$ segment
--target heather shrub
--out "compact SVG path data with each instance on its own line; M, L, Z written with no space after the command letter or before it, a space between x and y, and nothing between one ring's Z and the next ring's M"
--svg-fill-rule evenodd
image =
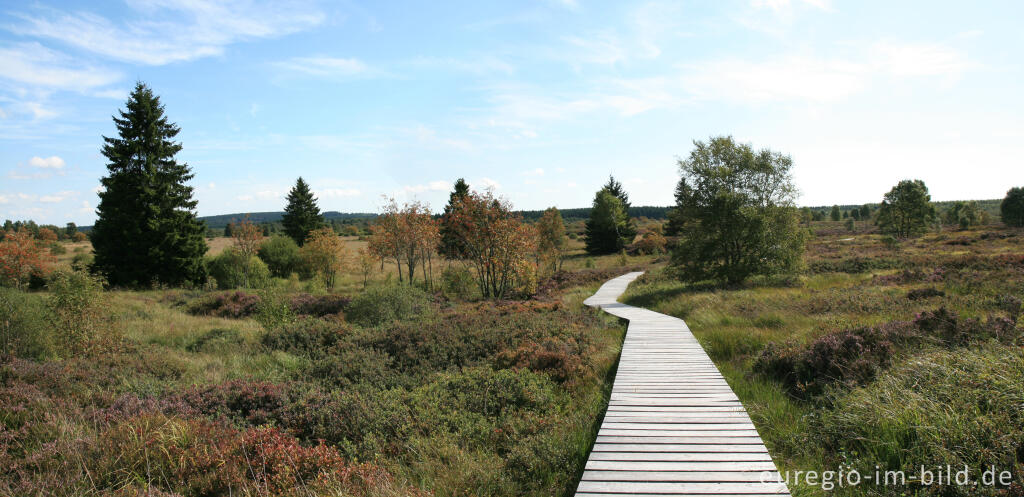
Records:
M321 440L337 448L350 459L371 460L382 455L392 456L404 453L408 447L407 443L414 431L414 422L416 418L427 420L420 412L415 415L409 406L406 392L400 389L378 390L355 388L350 390L327 392L316 390L310 391L290 406L285 423L290 431L303 440L313 441Z
M57 342L50 325L50 313L43 298L38 295L25 293L11 288L0 287L0 353L25 358L42 359L53 354Z
M875 327L864 327L827 334L815 340L804 349L791 346L787 349L773 344L767 345L753 366L753 371L781 382L790 393L802 397L808 397L821 394L827 386L837 383L848 386L864 384L873 380L881 370L889 366L893 359L896 346L893 342L904 343L912 330L907 323L889 323Z
M446 432L454 434L468 447L492 448L502 453L519 438L535 433L542 428L541 419L551 414L558 401L557 386L544 375L525 370L514 371L506 369L496 370L489 368L468 368L461 371L441 374L433 381L412 391L411 403L418 419L423 420L421 428L430 432Z
M371 287L367 289L355 298L349 305L346 315L349 320L363 326L377 326L395 321L410 320L429 312L431 304L429 297L423 290L412 286L399 284L391 284Z
M541 344L531 341L527 341L514 350L508 349L501 351L496 357L495 362L498 367L520 369L525 368L535 372L546 374L558 383L563 383L581 378L587 371L580 353L585 352L573 339L563 340L549 338Z
M906 296L909 300L915 301L935 297L940 297L945 296L945 292L932 287L927 287L925 288L913 289L909 291Z
M351 297L333 294L319 295L313 295L306 293L293 296L290 301L289 306L293 313L299 316L303 316L322 317L339 314L345 310L351 301Z
M299 355L303 355L316 358L324 355L349 332L347 325L315 319L299 319L293 322L271 329L262 337L262 344L272 350L280 350Z
M296 439L277 429L268 427L252 428L242 431L209 422L152 415L132 419L111 427L103 432L87 458L94 479L92 483L101 488L118 489L141 481L164 490L178 492L183 496L244 495L306 496L311 494L368 495L379 487L390 488L394 482L387 472L372 465L348 466L337 449L322 444L307 446L300 445Z
M238 291L207 295L189 303L187 309L190 314L197 315L207 315L219 317L239 319L253 316L258 312L261 299L259 295Z
M290 385L248 380L233 380L223 383L201 386L194 386L164 398L164 404L168 406L178 406L185 411L180 414L199 414L213 419L230 421L238 426L273 424L279 424L287 407L296 395Z
M271 280L270 272L265 263L257 257L246 257L233 248L228 248L219 254L207 259L207 267L210 276L214 278L219 289L226 290L245 287L254 288L262 288L267 286ZM248 278L248 285L245 284Z

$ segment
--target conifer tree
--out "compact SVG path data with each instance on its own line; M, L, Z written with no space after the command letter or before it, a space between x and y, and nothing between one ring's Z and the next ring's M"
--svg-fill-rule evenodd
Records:
M324 219L320 212L316 199L305 181L300 176L295 185L287 195L287 204L285 208L285 213L282 219L282 223L285 233L295 241L301 247L310 232L321 227L325 224Z
M452 224L456 221L452 218L451 213L456 203L466 198L470 192L469 186L463 178L459 178L454 185L454 189L451 193L448 203L444 209L441 219L439 252L446 258L451 259L460 259L465 257L465 249L464 244L461 239L457 236L457 228Z
M609 192L620 200L624 209L628 212L628 211L631 206L628 196L620 182L616 181L611 174L608 181L603 187L604 190Z
M197 220L195 212L197 201L192 199L193 188L185 184L195 176L187 164L177 162L174 157L182 148L182 144L172 141L181 128L168 121L159 98L147 85L138 82L129 97L125 109L113 118L120 136L113 138L105 137L102 153L107 159L108 175L100 180L104 190L99 193L98 218L90 235L95 253L94 270L104 275L111 284L125 286L146 286L156 283L179 285L187 283L199 284L207 280L203 258L207 248L204 238L205 224Z

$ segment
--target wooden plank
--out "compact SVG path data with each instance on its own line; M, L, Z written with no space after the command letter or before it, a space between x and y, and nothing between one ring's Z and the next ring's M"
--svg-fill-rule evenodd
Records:
M764 484L760 483L706 482L615 482L593 481L581 481L577 491L588 492L621 493L630 494L637 492L660 494L689 495L696 494L707 494L711 495L720 494L736 495L751 494L788 495L788 491L784 483L772 483Z
M576 493L577 497L620 495L678 495L697 496L728 495L754 497L789 494L785 484L778 483L777 469L740 401L682 320L616 302L617 298L640 273L631 273L605 283L586 303L629 321L607 409Z
M779 474L773 471L760 472L712 471L707 472L677 471L671 466L665 466L663 470L653 470L643 469L635 471L589 469L585 471L581 479L585 481L629 481L652 482L745 482L750 483L777 482L780 478ZM644 463L649 465L654 463Z

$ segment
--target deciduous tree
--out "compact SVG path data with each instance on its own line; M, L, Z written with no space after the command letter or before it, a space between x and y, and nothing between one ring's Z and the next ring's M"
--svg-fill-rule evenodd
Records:
M136 84L119 116L113 118L119 137L105 137L102 153L107 159L108 175L101 179L100 201L97 210L98 217L90 235L95 253L94 270L104 275L112 285L149 285L156 282L172 285L188 283L199 284L207 279L203 257L207 249L204 237L205 225L196 218L195 210L197 203L192 197L193 189L186 183L195 176L187 164L177 162L174 157L182 148L181 144L173 141L181 129L168 121L159 98L142 82Z
M29 231L23 228L17 231L6 231L0 245L0 277L5 285L12 286L20 290L28 282L31 276L35 275L41 277L46 276L50 272L54 259L47 249L37 242Z
M536 243L536 233L532 227L521 222L519 218L511 213L511 206L507 201L497 198L490 192L482 193L474 192L456 202L451 211L453 231L462 242L465 249L465 259L472 269L483 296L496 299L507 297L522 280L529 277L530 265L527 255L531 253Z
M558 209L550 206L543 214L536 224L538 244L538 258L543 268L549 274L561 270L563 258L568 244L568 239L565 232L565 226L561 215Z
M931 202L929 191L922 180L903 180L886 193L878 213L877 223L883 232L890 234L898 238L906 238L924 233L935 219L935 209Z
M349 258L342 239L330 227L321 227L310 232L306 238L306 242L300 249L301 256L310 269L322 277L325 285L332 290L335 286L337 273L347 267Z
M387 203L382 213L376 218L371 226L370 250L382 259L393 259L398 267L399 279L403 280L403 263L409 284L414 282L417 265L421 266L425 284L430 285L433 279L432 272L432 259L440 243L439 224L431 215L427 205L419 202L407 203L400 207L392 197Z
M626 245L632 241L632 234L627 213L620 199L606 189L601 189L596 193L589 219L586 223L586 251L591 254L607 254L619 252Z
M749 145L735 143L732 137L715 137L706 142L696 141L688 159L678 161L682 176L678 187L680 202L676 207L685 220L682 230L682 240L673 252L672 265L683 279L688 281L715 280L735 284L754 274L768 274L791 271L798 265L804 246L804 230L799 228L799 216L794 204L796 193L791 177L792 161L789 157L767 149L756 151Z
M1006 195L1000 206L1001 217L1004 223L1010 226L1019 227L1024 226L1024 187L1014 187L1009 190Z
M264 240L263 230L246 217L242 222L235 224L232 230L233 246L243 258L246 263L243 269L243 285L248 288L249 286L249 269L250 265L248 261L257 255L259 249Z

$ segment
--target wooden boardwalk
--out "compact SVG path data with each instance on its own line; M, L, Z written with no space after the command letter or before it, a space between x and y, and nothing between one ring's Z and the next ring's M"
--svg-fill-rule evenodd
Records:
M773 461L739 400L681 319L619 303L617 299L631 282L643 273L635 272L610 280L583 303L630 320L607 411L575 495L581 497L617 495L684 495L688 496L739 495L746 496L789 495L787 487L781 482Z

